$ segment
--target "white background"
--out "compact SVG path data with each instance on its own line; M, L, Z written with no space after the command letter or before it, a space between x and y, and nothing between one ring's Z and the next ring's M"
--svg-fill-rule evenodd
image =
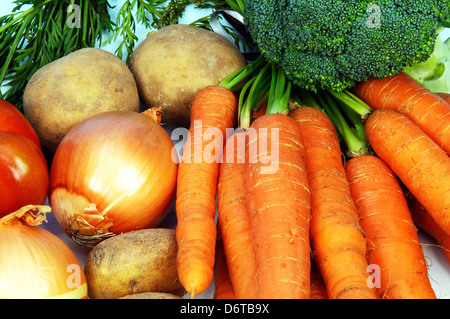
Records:
M435 241L427 235L419 231L419 237L423 246L424 253L428 266L431 283L439 299L450 299L450 266L442 253L440 248L435 246ZM57 222L52 214L48 214L48 223L42 226L60 237L74 252L77 256L81 264L84 266L86 258L90 250L79 246L75 243L65 234L60 226ZM194 10L188 10L180 22L188 24L204 14ZM10 13L12 9L15 5L10 0L1 0L0 9L0 16ZM136 33L139 37L136 46L142 41L150 30L146 30L143 26L137 25ZM174 213L172 213L166 219L161 226L174 228L176 221ZM213 298L214 284L204 293L195 298ZM111 19L115 20L117 10L123 1L109 1L113 5L118 5L111 12ZM114 53L114 45L110 45L102 48ZM446 30L446 37L450 35L450 30Z

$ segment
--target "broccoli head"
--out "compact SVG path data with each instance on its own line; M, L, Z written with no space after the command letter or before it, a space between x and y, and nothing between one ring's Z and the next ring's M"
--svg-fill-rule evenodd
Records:
M274 61L280 66L291 81L302 88L313 90L321 89L341 91L352 86L358 81L363 81L373 77L380 78L393 75L401 71L407 66L426 61L433 51L437 35L438 25L450 17L450 0L381 0L375 1L337 0L246 0L244 10L244 21L252 37L268 61Z

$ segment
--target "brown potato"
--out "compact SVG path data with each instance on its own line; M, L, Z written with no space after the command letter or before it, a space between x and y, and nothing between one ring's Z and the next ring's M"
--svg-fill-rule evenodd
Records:
M127 295L148 292L163 292L183 296L184 289L179 282L176 265L177 246L175 234L175 230L164 228L154 228L133 231L121 234L103 241L93 248L87 257L85 269L88 285L88 294L91 299L116 299Z
M45 154L53 155L61 140L70 129L85 118L100 112L116 110L124 110L139 111L139 96L134 78L125 64L113 54L102 49L90 48L84 48L76 51L46 65L33 74L28 83L24 92L23 103L24 114L39 136Z
M168 26L148 35L146 39L136 48L132 55L129 66L131 71L135 77L141 99L146 108L155 107L161 107L163 122L189 128L191 102L196 93L206 86L219 84L223 79L246 64L246 60L242 54L229 40L214 32L190 25L177 24Z
M183 299L180 296L168 293L152 292L145 292L147 293L142 293L127 295L123 297L119 298L120 299Z

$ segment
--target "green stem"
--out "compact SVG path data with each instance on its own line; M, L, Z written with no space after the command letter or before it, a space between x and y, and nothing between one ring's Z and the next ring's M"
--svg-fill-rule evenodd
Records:
M322 106L318 104L318 103L315 99L316 96L319 100L321 102L319 98L320 98L320 95L314 95L309 91L301 89L299 89L300 94L300 98L305 106L313 107L321 110L324 111Z
M19 29L14 40L13 44L12 44L8 55L4 66L1 71L0 76L0 83L3 83L3 81L7 72L8 68L8 67L11 63L11 61L18 46L20 40L25 30L28 26L29 21L31 21L34 17L35 16L30 14L26 16Z
M87 37L88 27L87 28L88 22L88 13L89 5L88 0L85 0L83 10L83 30L82 39L82 43L84 47L88 47L88 45L86 41Z
M250 126L252 114L259 104L260 101L264 99L265 95L269 86L269 79L266 74L269 65L267 63L257 75L247 82L242 91L240 95L240 100L239 105L240 105L238 113L240 121L239 126L243 129L248 129ZM249 94L245 97L248 88L250 88ZM246 100L242 103L244 99Z
M340 101L338 101L345 115L350 121L353 125L354 127L354 131L357 137L361 140L366 142L365 128L363 123L359 114L358 114L352 109L348 107L346 107L346 105Z
M241 14L243 14L244 8L244 1L240 0L233 1L231 0L226 0L226 3L235 11Z
M331 94L337 99L339 100L352 109L364 119L368 117L372 110L368 105L356 96L350 92L346 90L345 91L339 92L331 91L327 91Z
M267 110L266 114L281 113L287 113L289 110L289 102L291 93L292 83L286 78L285 74L281 68L277 67L275 63L271 63L271 74L272 72L271 83L269 93Z
M369 145L364 134L363 138L359 137L355 132L349 125L342 113L338 103L333 99L334 94L325 94L326 101L325 105L327 113L335 126L336 126L339 133L347 146L347 150L346 154L350 157L354 157L369 154ZM342 104L343 108L350 107L348 104ZM361 118L359 120L360 125L362 125ZM356 116L352 118L356 120Z
M317 97L319 101L320 105L322 105L322 107L317 107L320 109L326 114L332 123L335 128L336 132L340 132L339 126L339 122L337 117L329 105L328 101L326 98L319 94L317 94ZM339 133L338 135L342 141L342 137Z
M270 111L272 105L273 105L276 93L275 94L277 82L277 75L276 68L275 64L271 63L271 81L270 88L268 94L268 101L267 112L268 114L272 113Z
M223 78L222 82L218 84L227 88L234 92L242 88L239 84L254 73L261 68L262 64L266 61L262 54L256 60L249 64L234 72L228 76L224 80Z
M12 20L0 28L0 33L5 32L3 31L9 28L9 27L21 19L25 17L35 10L39 11L40 7L41 7L54 0L47 0L42 3L36 6L37 5L34 5L27 10L18 15ZM17 8L16 6L15 10Z
M255 82L256 78L252 78L243 86L239 96L238 107L238 112L239 116L238 117L239 121L238 125L242 128L247 130L250 125L250 113L248 107L248 98L246 98L246 93L250 86Z

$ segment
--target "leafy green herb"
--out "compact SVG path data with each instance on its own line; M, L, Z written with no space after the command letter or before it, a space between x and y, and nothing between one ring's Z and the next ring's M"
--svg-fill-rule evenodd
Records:
M137 23L140 23L150 30L155 20L159 19L159 17L163 15L164 11L163 5L168 1L164 0L154 0L150 1L138 0L130 0L124 2L120 8L115 23L115 27L111 36L105 41L104 45L117 41L118 38L121 39L115 51L115 53L119 58L123 60L123 51L126 50L126 63L128 63L135 46L135 43L138 39L135 33Z
M159 29L165 26L172 24L176 24L183 15L188 5L194 5L196 9L216 9L229 8L227 1L218 0L216 1L192 0L170 0L160 16L154 19L153 27Z
M135 34L135 28L137 23L144 24L150 30L160 29L165 26L178 23L183 14L186 10L187 6L192 5L197 9L218 9L227 7L226 1L178 0L130 0L124 2L119 11L115 24L116 27L113 34L105 42L106 44L122 39L114 53L123 60L123 50L126 49L126 63L128 63L135 46L135 42L138 40ZM210 27L205 23L208 19L207 16L192 24L206 28Z
M13 2L17 5L10 14L0 18L0 84L7 84L7 90L0 97L14 104L17 108L21 109L23 92L29 79L38 69L51 62L76 50L85 47L93 47L102 41L102 31L107 30L112 30L113 26L108 12L109 4L106 0L93 1L89 0L22 0ZM76 10L72 12L68 11L69 6L75 9L79 9L79 16L74 16L74 19L70 19ZM29 8L22 10L23 6Z

